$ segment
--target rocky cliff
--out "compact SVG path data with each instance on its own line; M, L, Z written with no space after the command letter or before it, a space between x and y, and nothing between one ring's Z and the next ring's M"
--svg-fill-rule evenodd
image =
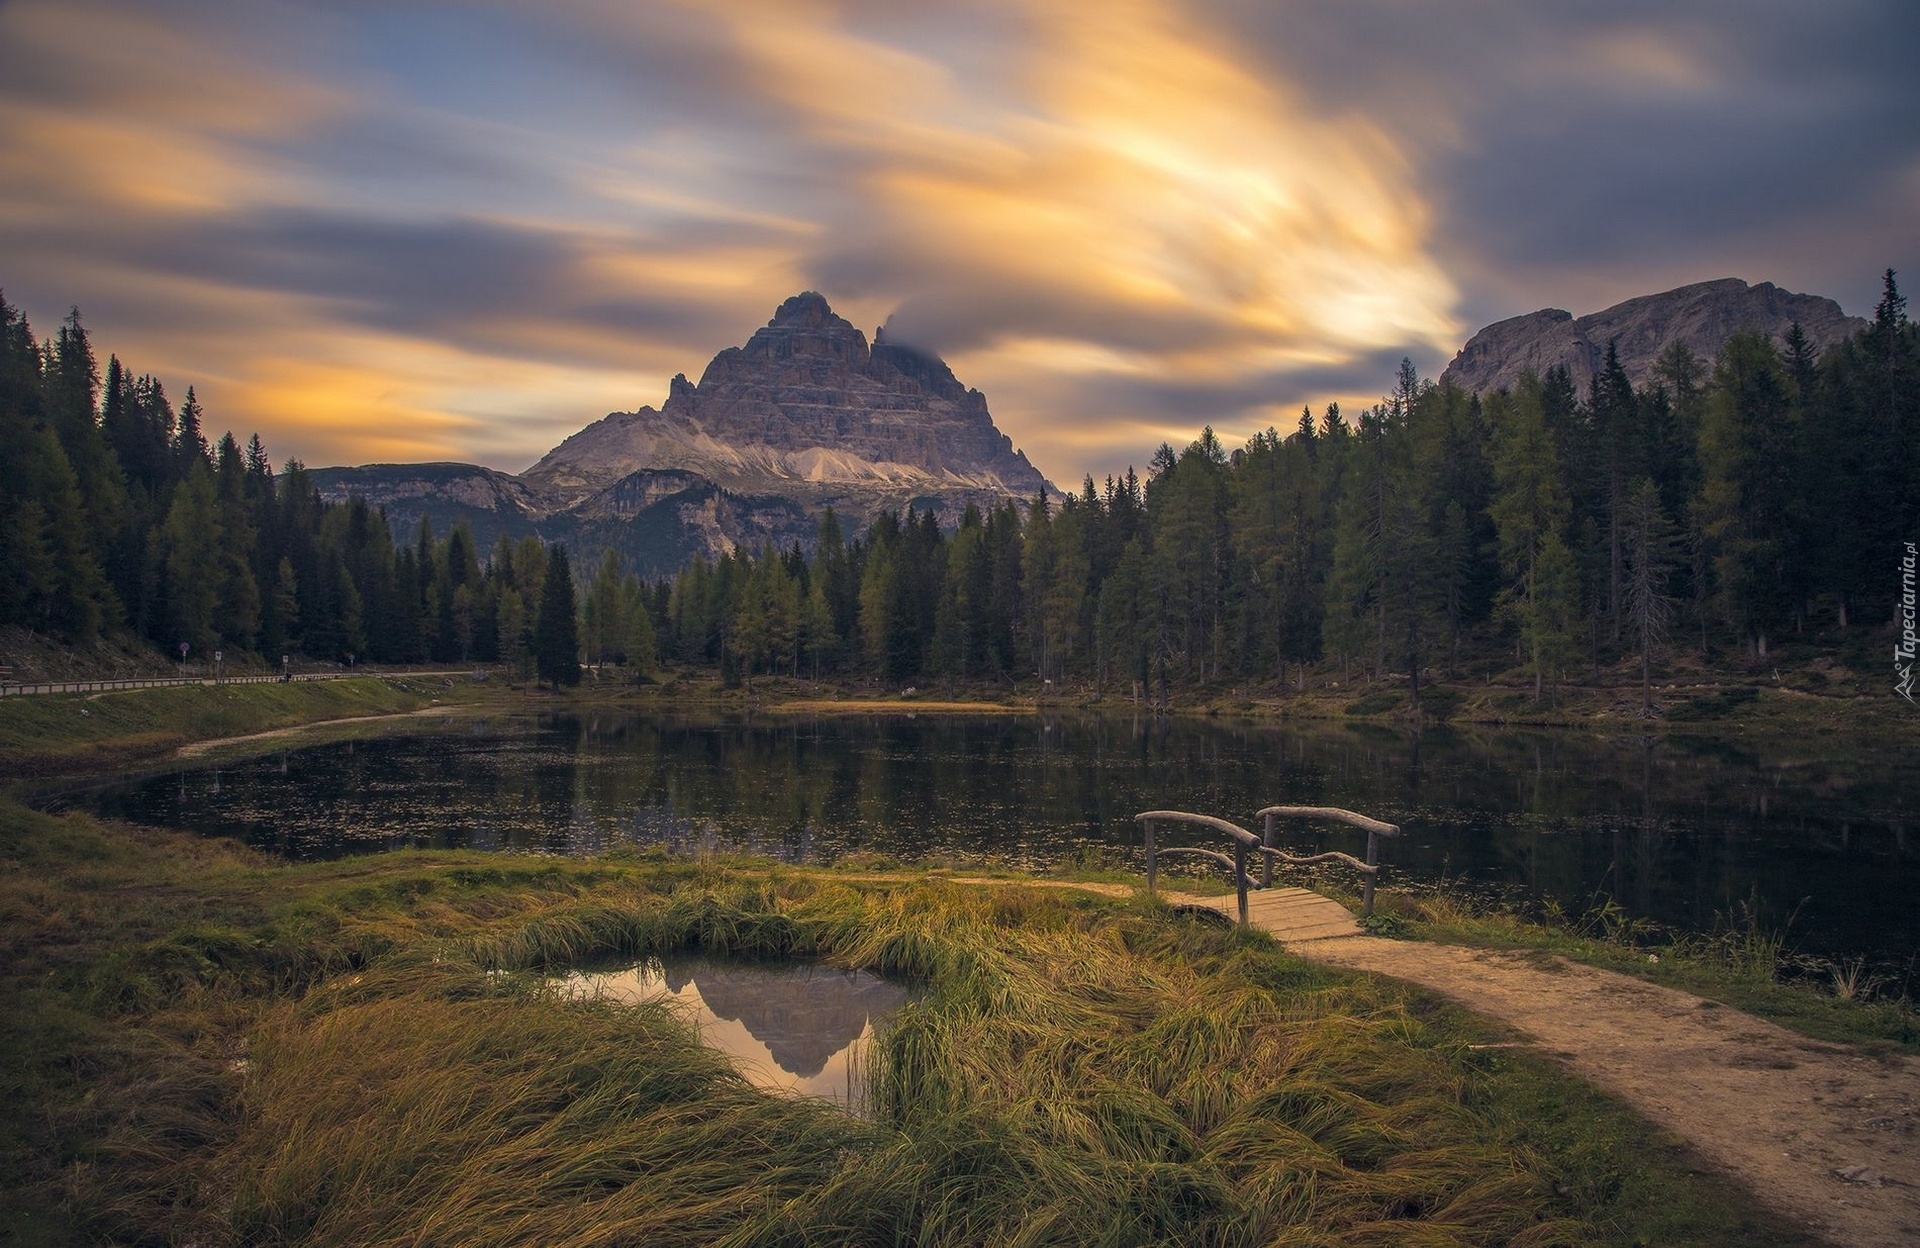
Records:
M1631 299L1605 310L1576 318L1564 310L1547 309L1489 325L1474 335L1441 375L1443 379L1475 393L1511 387L1527 370L1543 375L1555 365L1564 365L1583 392L1604 362L1609 342L1615 342L1622 366L1637 386L1651 379L1655 362L1672 342L1683 341L1708 364L1737 330L1754 329L1779 342L1796 322L1817 347L1824 348L1865 328L1866 321L1845 315L1837 303L1824 297L1787 292L1767 282L1751 286L1739 279L1725 278Z
M782 495L869 516L884 506L946 504L956 516L967 501L990 503L1008 495L1032 496L1044 485L1042 476L994 425L983 395L962 386L942 361L879 336L873 345L815 292L789 298L745 346L724 349L710 362L697 385L677 375L661 408L612 413L565 440L523 475L529 483L573 497L603 488L635 471L669 469L696 473L733 492Z
M746 344L716 354L697 385L676 375L660 408L612 413L569 437L520 477L466 464L381 465L315 470L315 485L328 500L357 495L386 510L395 536L409 538L423 517L441 534L465 520L484 549L502 534L568 542L577 566L589 567L608 546L621 551L629 567L649 577L671 573L697 554L717 557L740 545L811 543L820 511L833 505L851 535L884 509L934 509L951 524L970 502L988 508L1009 497L1030 498L1047 483L993 423L983 395L960 384L944 361L878 334L872 344L815 292L789 298Z

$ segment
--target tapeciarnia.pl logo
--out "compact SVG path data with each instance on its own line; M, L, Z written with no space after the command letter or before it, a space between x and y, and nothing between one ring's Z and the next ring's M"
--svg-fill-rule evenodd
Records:
M1901 577L1902 589L1899 608L1901 631L1894 654L1895 673L1897 678L1896 692L1913 704L1914 662L1920 639L1916 634L1916 563L1920 553L1916 549L1916 543L1907 542L1901 564Z

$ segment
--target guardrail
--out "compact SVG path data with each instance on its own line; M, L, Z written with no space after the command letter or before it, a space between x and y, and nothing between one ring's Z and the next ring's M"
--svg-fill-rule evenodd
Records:
M1375 886L1381 870L1378 860L1378 837L1399 835L1399 827L1339 808L1291 806L1271 806L1258 812L1265 822L1263 838L1224 819L1182 811L1148 811L1134 816L1143 825L1148 893L1154 892L1159 857L1171 855L1194 856L1216 862L1228 870L1235 883L1241 924L1247 923L1249 889L1270 887L1272 880L1272 865L1275 860L1297 865L1326 861L1342 861L1354 867L1364 877L1362 917L1372 916ZM1365 862L1337 850L1311 855L1291 855L1273 846L1278 819L1287 817L1334 819L1368 831ZM1226 834L1233 842L1232 856L1213 850L1185 847L1160 847L1156 845L1155 828L1156 823L1188 823ZM1262 862L1261 880L1256 886L1247 872L1247 863L1251 854L1259 854Z
M64 682L54 681L16 682L10 681L0 682L0 696L15 696L31 694L95 692L143 688L200 685L207 686L282 682L285 678L278 674L245 676L152 678ZM292 675L291 680L308 681L345 679L357 673L304 673Z

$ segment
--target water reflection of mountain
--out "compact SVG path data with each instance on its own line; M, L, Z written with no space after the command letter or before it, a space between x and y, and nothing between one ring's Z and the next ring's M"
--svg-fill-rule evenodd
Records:
M886 1016L907 1003L908 991L869 973L787 966L776 969L708 962L669 962L665 967L665 985L677 996L691 981L710 1011L720 1019L739 1022L768 1049L782 1069L803 1079L821 1073L830 1058L860 1038L870 1016Z

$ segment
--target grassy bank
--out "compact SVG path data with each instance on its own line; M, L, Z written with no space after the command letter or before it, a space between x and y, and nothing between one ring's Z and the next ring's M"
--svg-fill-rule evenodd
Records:
M1411 892L1395 890L1379 893L1372 928L1382 934L1493 948L1525 950L1621 972L1719 1001L1815 1039L1920 1053L1920 1019L1909 982L1859 961L1838 963L1795 956L1786 930L1745 906L1704 933L1673 933L1633 919L1611 902L1587 915L1533 914L1474 903L1442 889Z
M239 685L155 687L89 694L40 695L0 699L0 769L15 777L111 768L158 757L189 743L240 736L318 722L398 714L499 695L464 681L433 677L359 677L347 680Z
M289 867L198 837L122 829L0 804L5 1160L7 1231L22 1243L778 1243L1783 1244L1804 1242L1613 1104L1518 1051L1470 1047L1499 1038L1466 1017L1401 987L1300 963L1260 936L1199 926L1146 903L1066 890L869 878L748 863L633 857L581 861L422 852ZM752 1090L666 1013L567 999L546 987L543 970L688 947L729 955L799 957L874 969L926 989L882 1042L873 1119Z
M1542 699L1509 673L1496 683L1466 679L1424 685L1420 715L1412 715L1405 682L1338 681L1317 674L1310 689L1277 693L1270 683L1173 688L1169 713L1254 720L1294 720L1562 728L1639 736L1649 734L1735 739L1856 738L1883 744L1920 736L1920 715L1890 689L1785 682L1765 673L1687 672L1656 690L1652 718L1642 714L1638 683L1622 675L1593 684L1567 684ZM669 667L639 685L613 676L597 689L590 684L563 696L573 700L673 707L822 714L1013 713L1084 711L1119 716L1153 714L1151 706L1134 701L1127 690L1068 683L1047 690L1031 679L1015 683L933 680L911 690L864 680L820 681L758 675L751 686L724 683L711 670Z

